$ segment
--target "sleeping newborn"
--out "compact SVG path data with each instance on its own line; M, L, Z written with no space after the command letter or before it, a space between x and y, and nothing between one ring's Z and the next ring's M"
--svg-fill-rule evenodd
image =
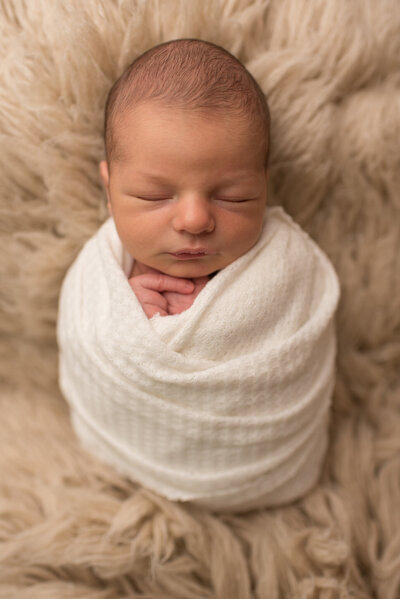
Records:
M158 45L137 58L113 86L106 101L105 130L106 159L100 163L100 173L106 192L110 217L86 244L68 272L62 287L57 334L60 351L60 386L70 405L73 425L83 444L124 474L173 500L192 501L216 510L238 511L292 501L308 491L316 482L326 450L330 400L333 388L336 344L333 319L339 296L338 280L328 258L280 207L266 209L269 142L269 112L266 99L255 80L239 61L222 48L208 42L184 39Z
M107 160L101 163L100 170L107 195L109 209L124 247L135 258L130 282L147 316L176 314L189 307L212 273L225 267L249 250L260 236L266 201L266 186L269 138L269 111L265 97L256 82L238 61L217 47L198 41L181 41L158 46L137 59L112 88L106 108L105 140Z

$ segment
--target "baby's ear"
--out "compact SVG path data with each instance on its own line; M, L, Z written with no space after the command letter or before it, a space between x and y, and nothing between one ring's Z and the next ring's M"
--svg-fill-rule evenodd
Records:
M112 216L112 210L109 189L109 171L107 162L104 160L99 163L99 170L101 179L107 196L107 206L110 216Z
M109 178L108 165L106 161L107 160L102 160L99 164L99 171L101 179L106 190L108 190L109 182Z

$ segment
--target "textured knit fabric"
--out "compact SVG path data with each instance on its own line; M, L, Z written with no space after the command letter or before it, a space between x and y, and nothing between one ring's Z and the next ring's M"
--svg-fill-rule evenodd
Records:
M133 260L122 247L112 217L107 220L83 248L66 275L61 291L58 326L60 386L70 405L74 429L85 446L128 477L173 500L191 500L215 510L238 511L254 507L279 505L300 497L317 482L327 445L330 402L334 384L336 345L334 314L340 294L337 276L327 256L281 207L267 208L261 237L253 248L211 279L189 309L179 315L147 318L127 279Z

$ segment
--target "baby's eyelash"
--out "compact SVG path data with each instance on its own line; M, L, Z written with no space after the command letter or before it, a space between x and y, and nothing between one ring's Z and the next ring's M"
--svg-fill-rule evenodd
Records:
M139 199L146 201L159 201L171 199L171 197L169 196L164 196L160 197L156 196L152 197L153 196L135 196Z
M251 201L251 198L232 198L218 197L215 199L222 201L230 202L235 203L242 203L246 202Z
M221 201L231 203L243 203L252 201L255 198L239 198L229 197L215 196L214 200ZM137 198L144 201L165 201L170 199L174 196L134 196Z

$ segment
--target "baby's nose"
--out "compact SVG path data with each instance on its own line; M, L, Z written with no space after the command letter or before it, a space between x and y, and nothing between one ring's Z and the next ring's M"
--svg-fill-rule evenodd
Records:
M212 232L215 226L213 208L210 201L206 197L194 196L179 199L175 206L174 222L173 223L175 230L180 231L185 231L192 234L198 234L206 232Z

